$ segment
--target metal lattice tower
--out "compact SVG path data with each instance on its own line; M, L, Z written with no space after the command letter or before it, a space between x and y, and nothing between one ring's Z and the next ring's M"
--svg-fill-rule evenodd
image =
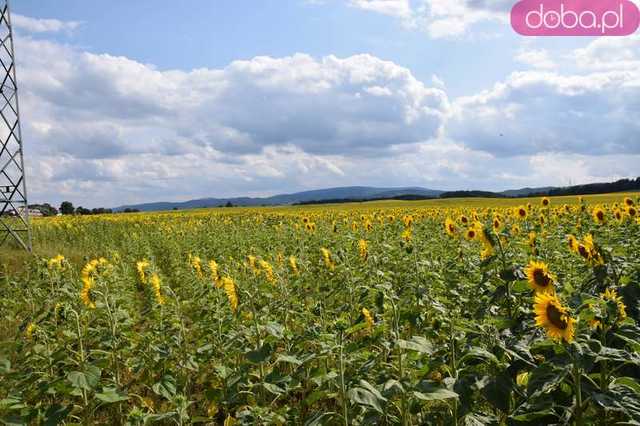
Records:
M31 233L24 165L18 99L18 90L16 78L13 36L9 8L9 0L0 0L1 13L0 18L0 173L0 246L8 242L13 241L26 250L31 252Z

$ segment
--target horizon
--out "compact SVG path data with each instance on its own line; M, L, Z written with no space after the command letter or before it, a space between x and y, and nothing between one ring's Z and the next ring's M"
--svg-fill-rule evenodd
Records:
M90 3L74 0L45 3L27 0L12 5L27 180L32 203L60 204L64 199L91 208L207 198L262 197L341 186L422 187L448 191L474 187L493 192L526 187L565 186L635 178L640 157L640 127L631 118L640 114L640 36L533 38L518 36L507 22L512 1L447 3L440 0L294 0L279 2L196 1L178 7L166 1Z

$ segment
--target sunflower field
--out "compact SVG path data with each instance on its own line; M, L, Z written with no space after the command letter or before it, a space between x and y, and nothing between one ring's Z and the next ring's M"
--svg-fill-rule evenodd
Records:
M35 257L3 255L0 276L0 422L7 424L141 424L450 425L640 425L640 224L637 194L617 194L606 198L544 198L472 203L402 202L278 208L225 208L176 212L46 218L34 220Z

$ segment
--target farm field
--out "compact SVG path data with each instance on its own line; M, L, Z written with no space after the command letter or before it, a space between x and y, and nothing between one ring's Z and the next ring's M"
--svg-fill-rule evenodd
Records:
M349 424L453 425L640 424L640 338L638 297L640 293L640 198L637 193L596 196L517 199L461 199L261 208L233 208L171 212L46 218L34 220L35 257L7 250L0 254L0 418L5 424Z

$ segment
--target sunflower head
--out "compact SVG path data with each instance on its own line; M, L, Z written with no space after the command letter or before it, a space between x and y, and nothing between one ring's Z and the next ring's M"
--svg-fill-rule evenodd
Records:
M627 206L626 211L627 214L632 218L633 218L637 216L637 211L634 205L631 206Z
M536 293L544 292L542 293L554 293L554 285L555 277L550 272L548 266L543 262L535 261L531 261L525 269L525 271L529 284Z
M528 214L527 210L524 206L520 206L522 207L517 208L516 214L518 218L523 219L525 219L526 218Z
M604 224L606 219L604 210L600 207L597 207L593 209L592 214L594 221L598 224Z
M445 230L448 235L451 236L455 235L456 229L455 223L450 218L446 218L444 226L445 226Z
M477 232L475 228L471 227L470 229L469 227L465 233L465 238L468 240L474 240L477 236Z
M562 340L568 343L572 342L574 337L576 320L570 316L567 308L563 306L560 300L556 295L547 293L539 293L535 296L534 303L534 310L536 315L535 320L537 326L544 329L549 337L555 340Z
M634 201L629 197L625 197L624 200L625 207L626 206L632 206L634 205Z
M547 197L543 197L541 201L541 205L544 207L548 207L550 204L550 199Z
M575 236L570 234L567 238L569 249L573 252L578 252L579 243L576 237Z
M615 289L606 289L605 292L600 295L601 299L609 303L614 304L617 312L617 321L624 321L627 317L626 310L626 306L623 301L622 297L618 296L618 295Z

